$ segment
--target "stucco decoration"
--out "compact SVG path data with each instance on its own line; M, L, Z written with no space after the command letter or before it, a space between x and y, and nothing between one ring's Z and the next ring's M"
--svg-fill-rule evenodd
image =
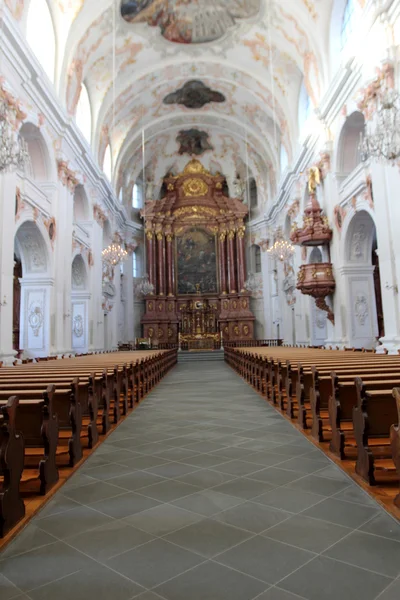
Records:
M186 83L179 89L165 96L163 103L167 105L175 104L182 105L190 109L198 109L209 103L220 103L225 102L226 98L223 94L215 90L213 90L202 82L197 80L191 80Z
M359 325L363 326L365 323L368 316L368 302L366 296L363 294L361 294L356 297L354 308L356 317L358 321Z
M35 337L38 337L41 327L42 327L44 318L43 313L43 306L41 302L36 301L31 303L29 307L28 320L29 324Z
M172 42L184 44L210 42L221 38L230 28L234 27L238 19L246 19L257 15L260 9L260 0L121 0L121 16L130 23L146 23L150 26L158 26L164 38Z
M179 153L180 155L185 154L194 155L198 156L209 150L213 150L213 146L208 142L209 133L195 129L190 129L188 130L181 130L175 140L180 144Z

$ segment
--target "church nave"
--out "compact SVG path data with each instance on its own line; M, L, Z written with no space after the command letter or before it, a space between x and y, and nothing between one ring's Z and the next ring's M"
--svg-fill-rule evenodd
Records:
M1 600L102 599L190 600L327 600L331 599L398 600L400 588L400 526L379 505L225 364L219 361L180 362L87 460L0 556Z

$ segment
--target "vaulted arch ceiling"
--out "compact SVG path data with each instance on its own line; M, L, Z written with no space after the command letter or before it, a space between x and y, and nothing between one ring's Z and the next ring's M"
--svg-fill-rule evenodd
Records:
M123 0L125 19L120 12L121 0L49 0L54 12L60 15L55 19L62 43L57 55L63 57L58 84L59 93L70 113L74 114L83 82L88 88L94 120L93 149L101 161L107 144L110 139L116 169L113 176L120 177L118 169L134 165L141 142L141 131L144 127L149 143L158 136L193 127L230 136L244 149L243 139L247 140L253 152L263 164L278 170L280 143L284 144L290 158L295 147L298 131L298 100L300 88L303 80L313 104L317 106L328 80L328 37L332 0ZM191 108L179 103L165 103L165 99L192 80L199 81L212 91L223 95L226 101L209 103ZM113 9L116 14L116 56L115 103L113 112L112 23ZM160 151L155 144L154 151Z

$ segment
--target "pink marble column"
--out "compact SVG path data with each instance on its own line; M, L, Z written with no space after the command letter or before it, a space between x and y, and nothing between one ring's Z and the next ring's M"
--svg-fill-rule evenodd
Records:
M226 234L224 231L219 233L219 257L220 279L220 293L224 295L227 293L227 279L226 275L227 271L227 267L226 244Z
M229 293L237 293L236 284L235 258L235 231L231 229L228 233L228 249L229 271Z
M174 263L172 246L173 240L173 235L170 233L168 233L165 238L166 242L166 250L167 272L167 284L168 296L173 296L175 291L174 284L174 268L173 261Z
M146 245L147 263L147 267L149 278L149 282L154 285L154 289L156 292L156 276L154 268L154 236L152 230L147 230L146 235Z
M238 291L243 292L245 291L244 286L246 279L246 269L245 252L244 241L245 229L244 225L238 228L236 238L236 244L238 267Z
M162 232L157 232L157 246L158 254L157 252L158 266L158 282L159 286L158 293L161 296L165 295L165 261L164 240L164 236Z

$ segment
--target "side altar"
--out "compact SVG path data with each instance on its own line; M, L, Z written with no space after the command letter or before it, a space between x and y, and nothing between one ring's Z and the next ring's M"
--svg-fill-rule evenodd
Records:
M154 342L178 343L178 339L201 346L200 340L223 340L253 339L255 318L251 311L249 294L244 287L246 279L245 248L245 218L248 212L247 206L238 199L225 196L223 192L224 177L219 174L213 175L197 160L192 159L181 174L165 177L166 196L160 200L146 202L144 213L145 219L147 266L149 278L154 287L154 294L145 298L145 313L142 319L143 335Z

